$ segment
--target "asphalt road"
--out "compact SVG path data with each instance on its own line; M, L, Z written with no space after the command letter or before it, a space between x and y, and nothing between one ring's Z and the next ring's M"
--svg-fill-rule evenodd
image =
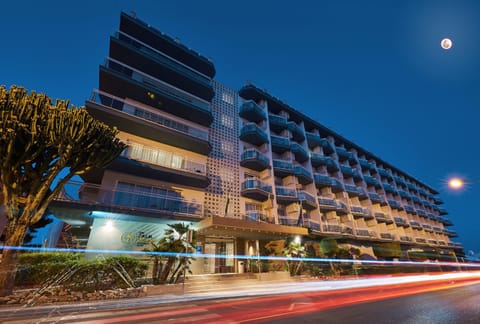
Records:
M2 311L1 323L134 323L295 323L424 323L480 323L480 281L478 276L449 279L421 280L414 282L399 282L374 286L362 286L332 290L322 290L316 289L309 291L262 295L249 295L247 291L243 293L244 297L227 297L204 300L196 299L159 304L155 299L136 300L136 305L119 302L114 309L110 304L94 305L73 305L63 308L50 308L41 307L29 309L17 309L15 313ZM352 283L342 282L337 284L347 284L352 287Z

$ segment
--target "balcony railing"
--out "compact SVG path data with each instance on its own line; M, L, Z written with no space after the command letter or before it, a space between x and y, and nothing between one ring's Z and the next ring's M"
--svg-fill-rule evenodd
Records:
M418 229L422 229L422 226L420 225L421 224L415 221L410 221L410 224L412 228Z
M332 183L331 178L328 176L322 175L318 173L314 173L314 181L316 186L320 188L326 187L330 187Z
M278 170L284 172L282 173L294 174L294 166L292 162L290 161L280 160L274 159L273 162L273 166L275 170Z
M390 199L389 198L388 203L392 209L401 210L403 210L403 208L399 202L395 200Z
M147 192L143 191L121 189L119 188L113 189L94 184L70 181L64 187L62 193L55 198L56 200L89 205L92 208L108 208L109 211L113 208L128 208L128 210L136 209L151 212L168 213L181 216L182 215L199 218L203 216L203 205L193 200L184 199L180 194L162 194L154 188Z
M395 195L397 194L397 191L395 187L387 183L383 183L383 187L385 191L386 192L391 193Z
M275 223L273 219L269 219L266 214L258 211L247 211L245 217L246 220L256 222L272 223L273 224Z
M345 191L350 195L348 196L353 196L353 197L362 195L363 191L362 189L357 187L358 186L346 184L343 186L345 187Z
M259 122L263 120L266 120L266 114L262 108L257 104L253 101L250 100L245 102L241 105L239 114L241 117L246 119L252 122Z
M409 236L400 236L400 241L405 242L413 242L413 238Z
M409 225L409 223L404 219L400 217L394 217L394 220L398 227L399 226L408 227Z
M130 143L126 149L122 152L121 156L131 159L141 161L152 164L169 168L193 173L206 175L206 164L190 160L183 156L171 152L150 147L135 143Z
M159 114L141 107L131 102L127 102L120 98L98 90L93 90L90 100L104 106L110 107L136 117L150 121L159 125L193 137L208 141L208 131L197 128Z
M376 218L377 222L391 223L393 222L391 218L387 214L380 212L374 212L375 220Z
M412 207L414 206L408 205L404 205L404 208L407 213L412 214L416 214L416 212L415 208Z
M350 160L354 157L352 152L346 151L348 150L342 147L336 147L336 152L338 156L340 161Z
M405 180L398 176L393 176L395 182L398 184L402 185L406 185L406 184Z
M367 185L371 185L376 187L380 187L380 182L375 178L371 176L365 175L363 177L365 182Z
M424 238L416 238L416 242L419 243L425 244L426 243L426 239Z
M271 135L270 138L271 138L272 150L275 152L282 153L290 149L290 142L288 138L283 137L279 136Z
M258 146L265 143L268 143L268 136L264 130L260 128L257 124L253 123L246 123L241 129L240 134L240 138L241 140L252 144Z
M105 65L107 67L131 79L153 88L161 93L164 93L174 98L178 101L192 105L202 110L211 112L211 107L209 102L171 85L125 64L113 59L107 59Z
M325 154L330 154L334 152L334 147L332 143L330 142L325 138L321 138L321 143L323 150Z
M407 200L410 200L411 202L412 198L411 195L407 192L403 190L399 189L398 192L401 197Z
M259 151L255 149L246 149L241 155L241 165L255 170L257 171L261 171L270 166L270 161L267 156L266 156Z
M366 208L359 206L350 206L351 212L354 217L358 217L369 218L369 219L373 218L373 216L368 208Z
M299 142L303 142L305 140L305 136L302 128L292 121L288 121L290 122L287 122L287 126L288 130L292 133L292 137L295 141Z
M367 229L356 229L355 233L357 234L355 235L361 237L376 238L376 236L375 232Z
M322 144L320 135L314 133L308 132L306 132L306 134L308 145L310 148L314 148L321 145Z
M308 160L309 156L308 152L299 144L295 142L291 142L290 144L290 148L295 157L296 160L302 163Z
M380 238L383 239L389 240L393 240L394 237L393 236L391 233L387 233L383 232L385 233L380 233Z
M295 188L285 187L280 187L278 186L274 189L276 189L276 194L277 196L288 197L297 198L297 192Z
M308 170L304 167L300 165L295 165L294 168L294 173L300 183L305 185L313 182L313 179L309 170Z
M279 132L282 130L287 128L287 120L285 117L278 115L269 114L268 119L269 117L269 120L270 128L278 132Z
M309 193L305 191L299 191L298 193L298 197L300 201L304 201L308 202L312 204L316 204L316 200L314 196Z

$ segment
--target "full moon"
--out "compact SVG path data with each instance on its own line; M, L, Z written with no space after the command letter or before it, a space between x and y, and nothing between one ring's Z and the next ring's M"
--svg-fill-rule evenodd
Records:
M441 47L446 50L448 50L452 47L453 43L452 43L451 39L447 38L443 38L445 39L442 39L441 43Z

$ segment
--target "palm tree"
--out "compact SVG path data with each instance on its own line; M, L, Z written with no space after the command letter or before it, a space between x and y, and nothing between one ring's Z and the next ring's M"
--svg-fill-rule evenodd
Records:
M306 251L304 246L299 243L292 241L282 250L282 254L288 258L306 258ZM300 261L286 261L287 269L292 277L293 276L300 274L303 263L301 259Z

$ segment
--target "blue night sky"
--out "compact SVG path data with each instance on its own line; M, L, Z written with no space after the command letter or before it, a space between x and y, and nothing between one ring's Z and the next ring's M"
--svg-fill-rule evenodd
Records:
M461 192L452 192L446 188L446 179L455 174L473 180L480 180L480 153L477 146L480 114L480 1L424 1L420 0L382 1L262 1L248 0L234 3L229 1L84 1L10 1L3 3L0 15L1 40L0 55L0 84L10 85L15 84L46 93L55 98L66 98L76 105L82 105L98 82L98 67L108 54L108 37L118 29L120 11L135 11L139 18L213 60L217 70L216 80L238 90L248 80L342 135L417 178L438 189L460 238L468 251L480 252L477 230L480 226L479 209L480 184L473 183ZM440 49L440 40L449 36L455 43L450 51Z

